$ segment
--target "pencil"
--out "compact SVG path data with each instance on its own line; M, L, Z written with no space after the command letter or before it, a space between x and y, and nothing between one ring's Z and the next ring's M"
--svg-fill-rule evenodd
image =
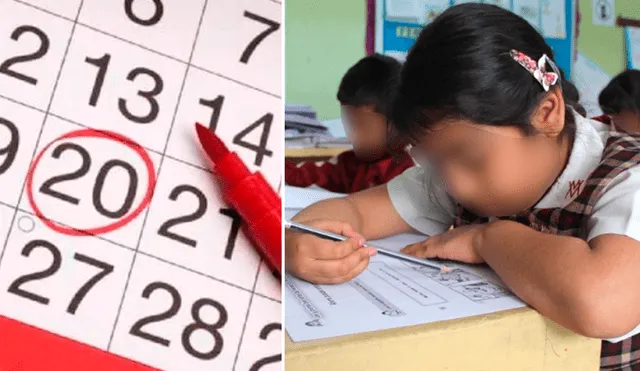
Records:
M417 264L437 269L443 272L450 272L452 269L447 266L431 262L427 260L410 256L405 254L366 244L366 246L375 248L379 254L385 256L411 263ZM336 241L344 241L348 239L347 237L337 234L315 228L299 223L285 220L284 224L285 228L312 235L329 240Z

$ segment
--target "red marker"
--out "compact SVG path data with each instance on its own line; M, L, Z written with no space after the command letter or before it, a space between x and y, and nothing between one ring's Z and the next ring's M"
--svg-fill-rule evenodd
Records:
M258 251L265 257L269 264L281 274L282 222L281 200L278 194L268 183L260 172L252 173L235 152L230 151L220 139L203 125L196 123L196 129L201 145L213 163L221 185L224 199L235 209L245 222L245 231L257 247Z

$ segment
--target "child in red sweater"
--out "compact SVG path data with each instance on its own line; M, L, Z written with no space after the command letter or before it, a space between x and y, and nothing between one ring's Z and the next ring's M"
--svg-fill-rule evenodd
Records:
M603 112L608 115L613 119L613 123L617 130L635 134L640 133L640 70L627 70L614 77L611 81L602 91L599 96L599 104Z
M285 173L286 184L299 187L318 186L333 192L344 193L352 193L386 183L414 164L412 159L404 150L392 156L389 152L387 116L390 101L398 81L401 68L400 62L390 57L376 54L363 58L350 68L343 77L338 90L337 98L341 105L342 119L348 137L354 148L325 162L307 162L296 164L286 160Z

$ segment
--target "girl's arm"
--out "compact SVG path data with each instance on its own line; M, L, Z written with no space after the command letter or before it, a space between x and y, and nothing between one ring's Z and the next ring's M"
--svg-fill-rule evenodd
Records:
M366 239L374 239L411 231L412 229L401 217L392 204L386 185L382 185L363 191L351 194L344 198L329 199L316 203L305 209L295 216L293 220L301 222L325 219L342 221L350 225Z
M628 333L640 323L640 241L621 235L607 234L596 237L588 244L581 239L542 233L512 221L498 221L488 224L480 238L475 240L477 252L518 296L544 315L567 328L587 336L604 339L618 337Z
M454 206L450 197L437 188L432 188L424 181L427 175L424 169L412 168L385 185L352 194L344 198L326 200L315 204L301 211L293 220L349 237L348 241L337 243L289 231L285 234L285 257L287 269L291 274L314 283L341 283L350 280L366 269L370 256L376 252L369 248L361 248L365 239L370 240L410 231L417 230L427 234L436 234L446 231L451 224Z

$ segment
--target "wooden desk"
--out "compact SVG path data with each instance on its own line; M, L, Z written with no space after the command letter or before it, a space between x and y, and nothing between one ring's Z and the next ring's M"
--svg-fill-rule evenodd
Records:
M523 308L488 315L402 328L306 342L293 343L287 334L285 345L285 366L287 371L363 371L378 370L491 371L598 371L599 365L600 341L579 336L546 319L531 309Z
M322 161L336 156L343 152L349 150L349 148L293 148L289 149L285 149L285 159L295 162L312 161Z

